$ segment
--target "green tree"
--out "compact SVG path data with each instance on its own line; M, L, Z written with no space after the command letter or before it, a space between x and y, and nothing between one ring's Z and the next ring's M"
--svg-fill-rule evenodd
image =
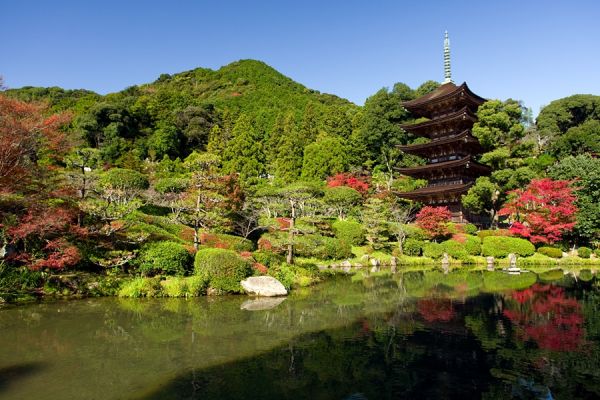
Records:
M359 192L352 188L344 186L338 186L334 187L329 187L324 190L324 194L323 201L326 207L340 220L345 220L347 216L353 208L359 205L362 201L362 197Z
M379 250L385 247L389 239L389 231L388 222L390 219L389 209L382 199L374 198L369 198L363 207L361 219L366 232L365 236L370 248L374 250Z
M302 178L309 180L323 180L327 177L346 170L348 163L346 152L346 144L340 137L320 136L317 141L307 146L304 150L304 156L302 170Z
M225 150L223 154L223 172L227 174L238 173L241 181L246 184L252 184L257 182L258 178L264 174L265 170L264 164L265 160L260 138L248 116L243 114L237 120L232 132L232 138Z
M478 214L488 214L494 226L497 222L497 214L503 202L500 189L489 177L479 177L476 182L462 198L462 205L471 211Z
M523 125L524 117L524 108L518 101L510 99L504 102L497 100L491 100L486 102L480 106L477 112L478 121L473 126L472 133L486 149L494 149L501 146L512 146L516 141L524 136L525 130Z
M299 134L292 114L288 114L284 120L283 127L281 134L275 148L275 155L273 158L273 172L276 182L284 184L288 184L297 180L300 176L302 170L303 156L302 139Z
M577 193L577 201L578 211L576 215L576 223L573 234L578 241L583 243L596 241L600 241L600 160L593 158L588 155L579 155L566 157L549 169L549 176L556 179L576 180Z

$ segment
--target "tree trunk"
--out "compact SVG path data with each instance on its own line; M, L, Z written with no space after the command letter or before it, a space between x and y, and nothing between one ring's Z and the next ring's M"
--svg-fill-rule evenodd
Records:
M294 231L296 214L295 211L295 202L290 199L291 210L291 214L289 230L288 235L288 251L286 261L289 264L293 264L294 260L293 254L294 250Z
M194 228L194 249L197 251L199 248L199 228L197 223L196 221Z

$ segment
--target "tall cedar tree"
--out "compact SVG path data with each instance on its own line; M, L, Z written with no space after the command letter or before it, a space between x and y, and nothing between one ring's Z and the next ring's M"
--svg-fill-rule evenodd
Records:
M223 172L226 174L239 174L240 182L247 184L254 184L265 172L265 168L264 164L265 158L261 143L261 139L248 116L243 113L236 122L232 132L233 137L225 149L223 156Z
M275 176L276 181L283 184L288 184L298 180L302 168L303 158L303 152L302 141L296 126L293 115L290 113L285 118L283 126L282 134L278 141L276 149L277 156L274 160L273 172Z

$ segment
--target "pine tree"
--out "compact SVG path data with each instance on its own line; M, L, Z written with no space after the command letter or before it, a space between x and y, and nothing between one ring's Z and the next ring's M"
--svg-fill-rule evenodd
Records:
M225 149L223 155L223 172L227 174L238 173L241 181L245 184L252 184L256 182L259 177L265 173L265 169L264 164L265 158L260 139L248 116L242 114L236 122L232 132L232 138Z

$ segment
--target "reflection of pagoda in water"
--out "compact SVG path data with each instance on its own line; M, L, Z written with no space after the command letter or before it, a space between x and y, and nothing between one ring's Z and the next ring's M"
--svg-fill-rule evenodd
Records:
M479 106L486 101L472 92L465 82L457 87L451 79L449 41L446 33L444 44L444 58L445 80L437 89L417 99L405 102L401 104L416 117L425 117L427 121L419 123L401 125L403 129L417 136L428 138L429 143L398 146L402 151L428 159L426 165L408 168L400 168L398 172L415 178L428 180L428 186L408 192L399 193L400 197L420 202L426 205L437 206L447 206L452 213L454 222L479 222L479 216L471 215L462 208L461 196L466 193L478 177L490 173L490 168L475 161L474 157L483 151L479 142L470 132L477 119L475 114Z

